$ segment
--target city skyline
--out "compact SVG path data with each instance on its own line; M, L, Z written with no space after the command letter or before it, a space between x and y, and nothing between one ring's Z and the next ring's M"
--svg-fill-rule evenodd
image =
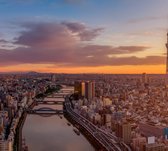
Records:
M24 72L31 71L61 73L140 73L144 72L149 73L165 73L166 67L166 49L165 44L167 41L168 15L166 7L168 3L166 0L156 1L158 0L142 0L141 2L130 0L124 1L120 0L116 1L105 1L105 2L93 0L65 0L63 1L59 0L55 2L51 0L42 0L44 1L34 0L25 1L17 0L0 0L0 54L1 58L0 63L0 72Z

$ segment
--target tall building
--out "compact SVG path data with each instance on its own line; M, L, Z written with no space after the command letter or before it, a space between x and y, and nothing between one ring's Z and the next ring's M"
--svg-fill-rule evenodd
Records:
M79 94L80 96L84 96L85 97L89 100L94 98L95 96L95 83L93 82L88 81L86 82L76 81L74 85L75 87L75 92Z
M54 73L51 77L51 81L54 82L56 81L56 75Z
M167 34L167 44L166 42L167 53L166 66L166 74L168 74L168 32Z
M92 82L92 98L96 97L95 96L95 82Z
M85 96L85 82L82 82L81 85L81 95L84 96Z
M88 81L86 82L85 83L85 97L89 100L94 98L95 96L95 82Z
M142 76L142 82L144 83L148 83L148 79L146 73L143 73Z
M117 137L118 137L123 140L126 144L129 144L131 141L131 125L128 123L117 123L116 128L116 133Z
M75 81L74 86L74 90L76 94L77 92L80 96L82 92L82 86L80 81Z

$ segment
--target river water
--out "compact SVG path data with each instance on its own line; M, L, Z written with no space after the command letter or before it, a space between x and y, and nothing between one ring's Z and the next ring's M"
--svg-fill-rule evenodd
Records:
M28 114L24 125L22 134L26 141L26 145L28 146L29 150L30 151L95 151L94 147L92 146L82 134L78 135L73 131L73 125L69 126L67 125L68 121L65 119L63 115L42 116L33 114ZM34 107L37 109L43 107L49 107L55 109L62 109L62 105L39 105ZM59 98L45 98L45 100L49 100L52 99L56 100ZM61 98L62 100L63 102L63 98ZM61 116L62 118L59 117Z

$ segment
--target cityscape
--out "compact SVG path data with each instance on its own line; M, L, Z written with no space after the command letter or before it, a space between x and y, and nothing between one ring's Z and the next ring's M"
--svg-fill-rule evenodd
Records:
M146 0L138 1L130 0L126 1L120 0L103 1L99 0L30 0L26 1L22 0L0 0L0 116L0 151L168 151L168 17L167 11L168 1L164 0Z

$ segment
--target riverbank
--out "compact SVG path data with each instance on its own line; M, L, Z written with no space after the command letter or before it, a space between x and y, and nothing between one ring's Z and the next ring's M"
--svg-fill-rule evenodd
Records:
M16 130L15 138L14 139L14 143L13 147L14 151L23 151L22 148L22 130L27 116L27 112L25 111L24 110L19 120ZM34 100L31 105L29 107L30 109L34 108L35 104Z

